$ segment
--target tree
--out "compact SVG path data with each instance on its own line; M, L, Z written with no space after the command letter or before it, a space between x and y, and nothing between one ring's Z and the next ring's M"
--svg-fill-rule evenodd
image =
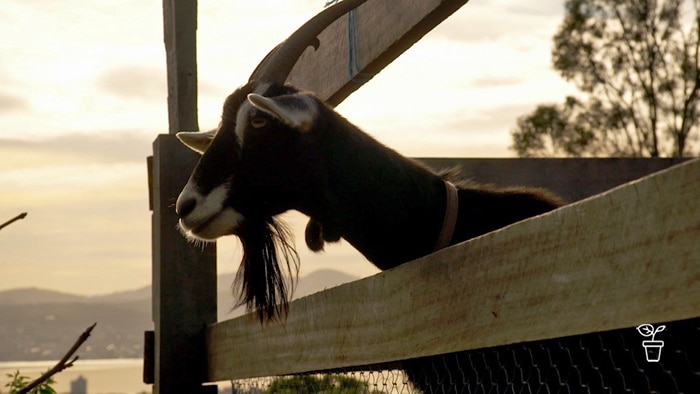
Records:
M4 386L9 388L9 394L17 394L23 391L24 388L30 384L29 378L21 374L18 369L14 374L8 373L5 375L12 380ZM50 377L29 391L30 394L56 394L55 389L51 386L56 382Z
M368 384L354 378L334 374L330 375L300 375L276 378L270 385L265 392L270 393L322 393L345 394L365 393L374 394L378 394L381 392L374 390L370 392Z
M585 120L586 112L581 112L582 103L573 97L568 97L563 105L543 104L539 105L531 115L520 117L517 121L517 133L513 133L513 143L512 147L522 157L544 157L569 156L578 157L590 154L595 150L592 146L595 136L591 130L593 127ZM578 117L578 121L572 121Z
M73 355L88 338L97 323L89 327L81 334L73 345L58 363L52 368L33 381L29 381L28 377L21 375L19 370L12 374L6 374L12 380L4 386L10 389L9 394L55 394L55 390L50 386L54 383L53 376L62 371L73 366L79 357Z
M565 79L574 83L581 91L583 99L568 97L562 105L541 105L532 113L519 118L516 127L512 132L513 148L520 156L564 155L569 156L633 156L640 157L685 156L691 154L699 133L700 47L700 0L567 0L565 18L554 38L552 57L553 66Z

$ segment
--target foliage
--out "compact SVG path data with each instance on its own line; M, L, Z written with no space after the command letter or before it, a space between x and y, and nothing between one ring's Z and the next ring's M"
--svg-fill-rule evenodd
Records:
M322 375L318 376L310 375L295 375L297 376L282 377L276 378L264 393L279 393L286 394L303 393L346 394L367 393L380 393L380 391L369 391L367 384L354 378L337 375Z
M21 375L19 369L13 374L9 373L5 375L12 380L4 386L9 388L9 394L14 394L19 393L21 389L28 385L31 381L27 376ZM31 394L56 394L56 391L50 386L55 383L54 378L50 378L29 392Z
M555 69L567 80L572 82L579 88L584 99L567 98L563 105L540 105L533 113L521 117L512 133L514 150L521 156L563 155L568 156L601 156L605 155L649 157L689 155L698 138L700 102L700 0L567 0L565 18L553 40L552 62Z
M588 115L587 111L582 111L582 103L573 97L568 97L563 105L551 105L543 104L538 106L533 113L527 116L520 117L517 121L518 132L513 134L513 147L520 156L540 156L544 157L559 156L570 156L577 157L587 155L592 155L594 149L592 145L595 139L595 135L591 130L591 122L597 122L599 118L586 119Z

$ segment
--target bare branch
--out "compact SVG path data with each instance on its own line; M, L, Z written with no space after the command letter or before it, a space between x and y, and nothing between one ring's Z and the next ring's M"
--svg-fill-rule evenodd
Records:
M694 67L695 79L689 93L685 91L686 99L683 104L680 133L678 134L677 151L677 156L683 156L685 148L685 141L694 123L692 119L696 114L697 109L698 92L700 89L700 27L700 1L695 1L694 4L696 14L695 25L693 29L695 34L694 48Z
M24 394L28 393L33 389L41 384L56 374L72 366L74 362L78 360L80 356L76 356L71 359L73 355L84 342L88 339L97 323L95 323L89 327L81 334L73 345L59 362L54 367L26 386L19 391L18 394Z
M654 73L656 69L654 63L656 54L653 48L650 50L649 36L655 36L656 32L656 25L653 19L648 17L645 22L648 33L644 38L643 46L646 56L643 56L637 48L633 48L633 35L630 31L629 27L625 22L625 18L618 7L612 6L625 38L624 43L628 51L628 56L632 63L632 68L635 72L639 84L644 94L642 101L648 107L650 124L648 128L637 120L637 114L633 107L637 100L633 99L630 105L631 110L636 129L640 155L646 147L652 156L658 156L657 127L657 101L656 92L654 86ZM647 71L649 79L645 78L643 71ZM650 137L652 141L649 147L649 141ZM648 64L644 63L647 58Z
M0 224L0 229L1 229L9 225L18 220L23 219L28 215L26 214L28 213L24 212L2 224Z

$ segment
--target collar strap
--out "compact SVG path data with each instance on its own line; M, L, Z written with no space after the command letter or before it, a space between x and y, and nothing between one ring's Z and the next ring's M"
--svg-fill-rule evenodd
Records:
M445 213L440 233L438 237L437 242L433 251L439 250L448 247L453 236L457 221L458 207L458 192L456 188L452 183L445 181L446 197L446 204Z

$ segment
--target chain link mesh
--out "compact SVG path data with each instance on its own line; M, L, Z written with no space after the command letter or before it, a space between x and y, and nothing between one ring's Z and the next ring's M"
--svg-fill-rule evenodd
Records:
M700 318L664 323L667 328L654 339L663 342L658 363L647 361L647 350L642 344L647 338L642 337L634 327L618 330L467 351L411 360L385 365L368 366L357 369L272 378L247 379L233 382L233 393L338 393L468 393L493 394L582 393L646 393L671 394L700 392Z

